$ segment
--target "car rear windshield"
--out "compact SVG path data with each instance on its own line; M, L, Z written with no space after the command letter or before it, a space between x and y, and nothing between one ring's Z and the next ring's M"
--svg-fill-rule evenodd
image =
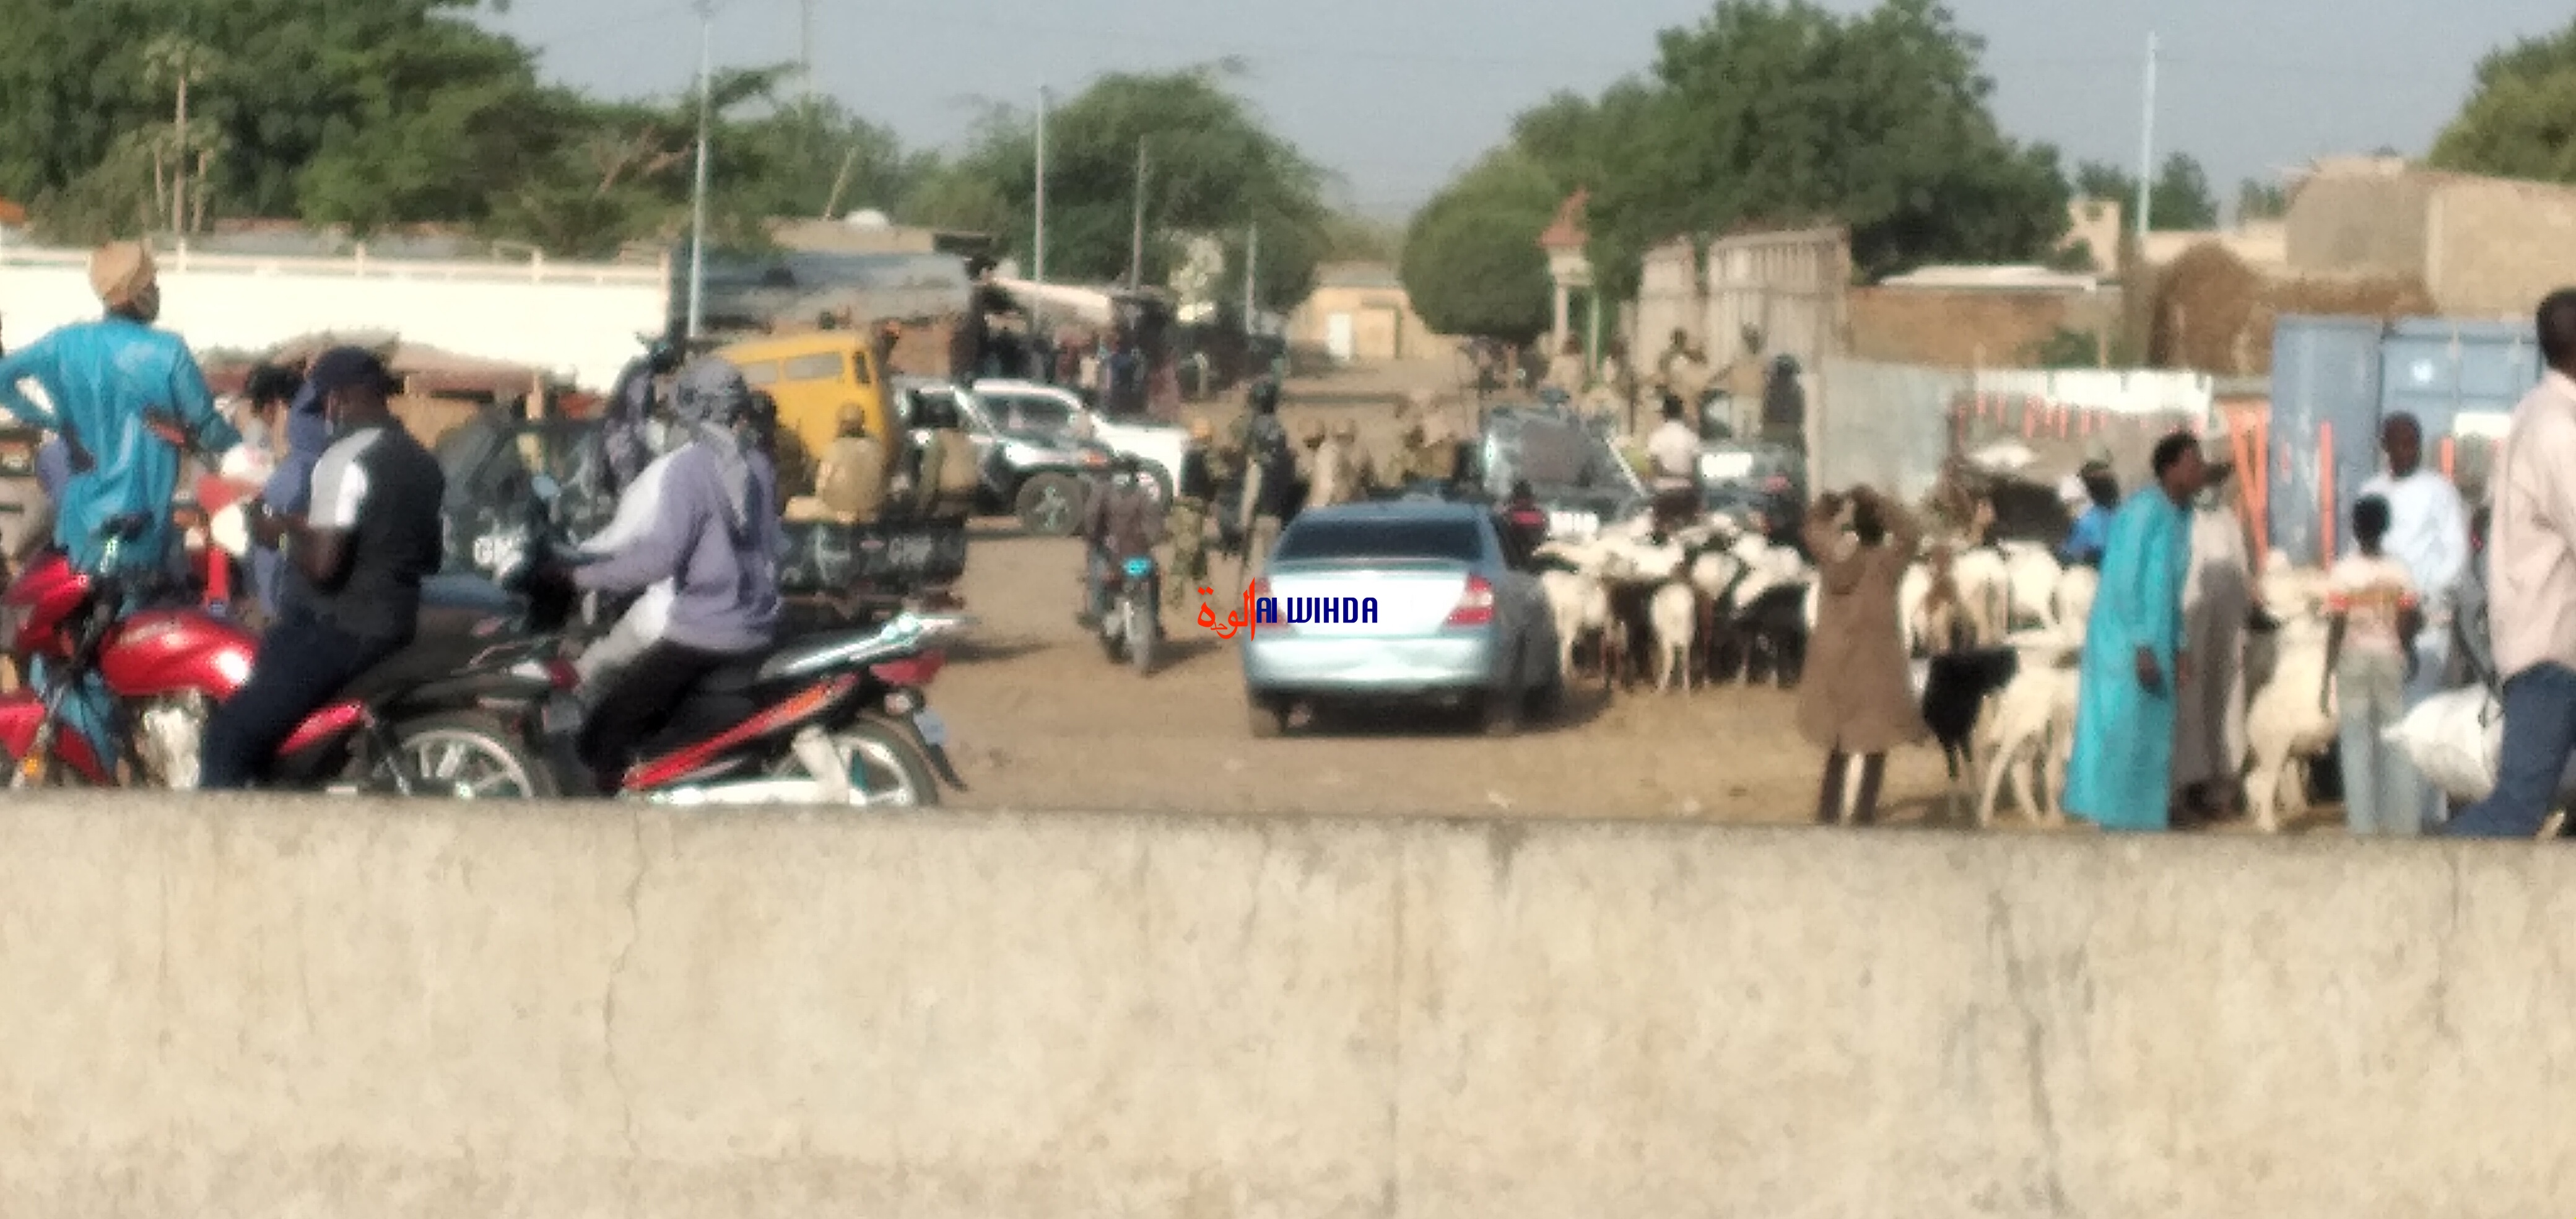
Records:
M1282 538L1273 557L1279 561L1324 561L1417 559L1474 562L1481 556L1480 538L1474 522L1462 520L1331 520L1311 519L1295 523Z

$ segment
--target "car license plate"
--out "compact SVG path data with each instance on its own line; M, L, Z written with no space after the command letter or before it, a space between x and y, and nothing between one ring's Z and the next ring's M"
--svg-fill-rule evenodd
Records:
M1597 532L1600 524L1598 516L1592 513L1559 511L1550 513L1549 524L1550 533L1559 537L1574 538L1587 537Z
M948 740L948 729L943 719L934 711L925 708L913 714L913 722L925 743L931 746L944 748Z

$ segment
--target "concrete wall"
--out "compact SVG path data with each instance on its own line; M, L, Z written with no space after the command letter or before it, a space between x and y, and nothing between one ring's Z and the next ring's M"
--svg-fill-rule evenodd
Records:
M1669 347L1674 330L1685 331L1720 366L1733 355L1734 341L1730 338L1724 346L1713 344L1707 331L1707 300L1702 290L1699 258L1690 241L1674 241L1652 249L1641 257L1639 291L1633 318L1634 332L1628 336L1630 349L1640 369L1650 374Z
M2285 247L2289 269L2302 273L2417 277L2423 274L2427 249L2427 217L2433 185L2425 176L2377 167L2317 174L2299 183L2293 190L2286 219Z
M1903 287L1850 288L1846 307L1850 332L1850 354L1859 359L1958 368L2016 366L2030 362L2060 329L2093 334L2114 332L2120 316L2120 297L2116 289L2091 294L2050 291L1952 290Z
M2431 194L2424 279L2440 311L2448 316L2505 318L2526 322L2541 299L2554 290L2576 285L2576 188L2490 178L2446 177Z
M0 829L0 1213L83 1218L182 1214L516 1216L1288 1217L2193 1215L2518 1217L2561 1213L2576 1190L2576 1150L2554 1125L2576 1072L2576 856L2529 846L1762 831L1642 825L972 816L826 818L322 801L262 804L17 797Z
M1764 356L1792 355L1806 368L1818 367L1825 358L1845 350L1845 299L1851 280L1848 232L1840 228L1823 228L1743 234L1712 242L1707 259L1708 312L1703 331L1710 358L1720 366L1743 353L1742 330L1749 325L1761 332Z
M654 267L549 263L438 263L340 258L222 256L173 253L160 255L164 310L161 324L180 333L200 352L217 349L257 350L316 331L387 330L407 340L462 354L557 371L587 389L606 390L623 364L640 352L637 335L662 332L667 314L667 274ZM86 281L87 252L0 246L0 310L12 345L29 343L48 329L97 316L99 306Z

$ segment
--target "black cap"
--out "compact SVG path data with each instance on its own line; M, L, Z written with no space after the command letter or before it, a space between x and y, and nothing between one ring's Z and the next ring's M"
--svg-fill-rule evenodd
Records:
M325 352L316 359L308 376L308 381L317 398L326 398L336 390L369 386L389 395L396 390L394 379L378 357L365 349L354 347L338 347Z

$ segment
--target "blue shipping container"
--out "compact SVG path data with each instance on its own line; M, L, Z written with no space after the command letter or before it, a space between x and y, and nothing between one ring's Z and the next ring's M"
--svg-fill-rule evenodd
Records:
M2273 352L2267 523L2272 547L2299 563L2327 563L2320 499L2320 436L2331 427L2338 545L2356 491L2377 469L2375 433L2381 409L2383 326L2374 318L2283 316L2277 319Z
M2413 415L2423 427L2429 445L2455 433L2455 420L2462 414L2508 415L2518 400L2540 381L2541 365L2529 326L2516 323L2455 321L2437 318L2409 318L2396 323L2383 344L2383 415L2401 412Z

